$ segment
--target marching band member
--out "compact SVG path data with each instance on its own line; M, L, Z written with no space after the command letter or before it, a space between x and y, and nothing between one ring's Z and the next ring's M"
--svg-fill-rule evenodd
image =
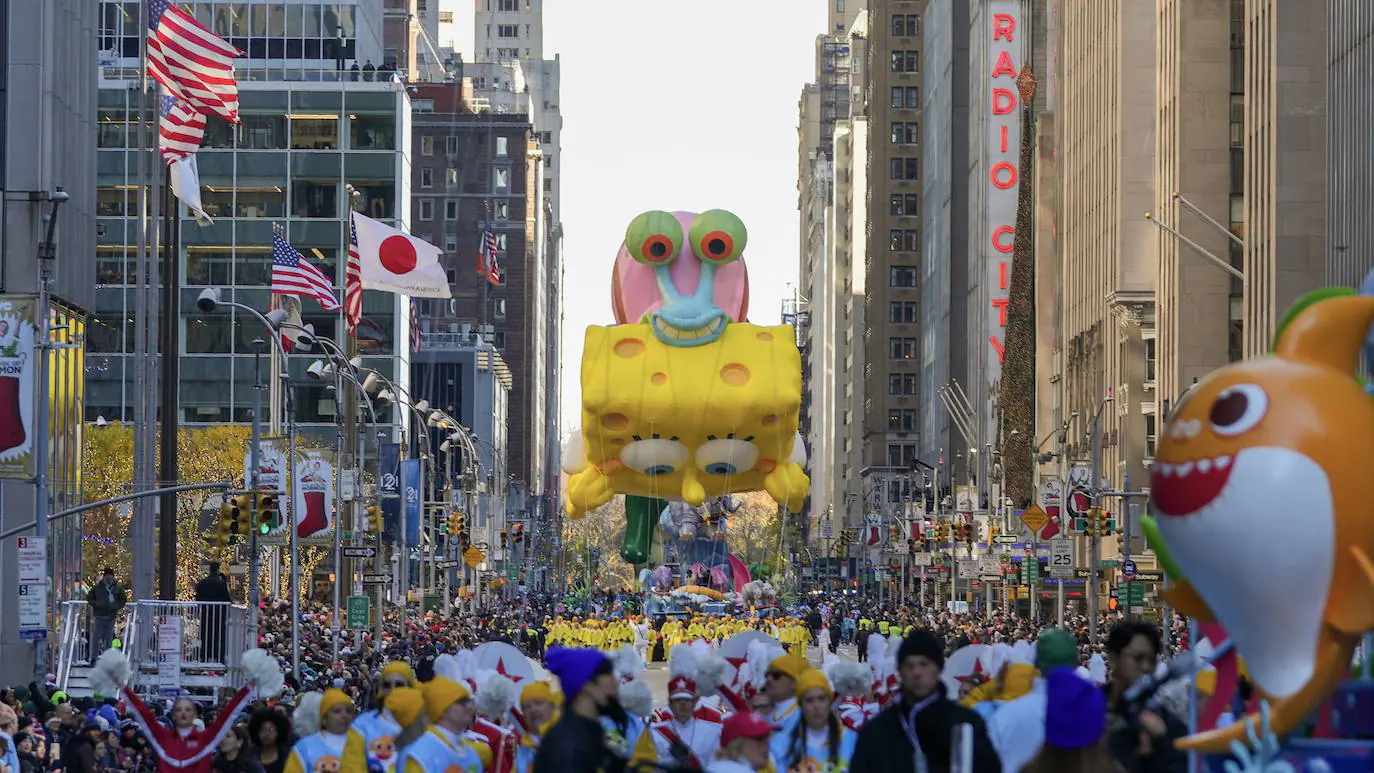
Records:
M653 698L651 689L640 678L645 666L636 649L627 644L615 653L612 659L615 673L620 683L619 700L626 717L601 716L601 723L606 730L606 743L617 755L628 759L648 726L645 718L653 712Z
M844 660L833 663L825 672L838 697L836 708L841 721L847 729L856 733L879 710L877 702L871 699L872 685L872 672L867 664Z
M515 683L505 676L491 672L482 682L479 689L474 690L477 712L469 733L475 735L490 748L493 755L492 761L484 767L486 773L512 773L517 739L515 733L504 724L506 717L510 715L517 699L517 691Z
M520 707L522 722L524 729L515 752L515 773L528 773L531 767L541 739L548 729L557 719L556 697L548 681L534 681L525 686L520 695Z
M482 773L483 759L474 741L465 737L477 713L471 693L465 684L437 674L421 686L428 727L414 742L406 745L400 751L398 767L404 773Z
M314 692L306 694L299 703L293 715L293 727L298 737L284 767L284 773L353 773L367 770L366 742L362 734L351 727L355 712L354 704L347 694L335 687L322 693Z
M670 653L669 709L672 715L667 719L653 723L635 747L631 762L665 765L689 765L699 770L714 757L719 748L722 724L695 718L699 696L695 669L697 658L692 649L680 645Z
M129 660L121 649L109 649L99 657L89 676L91 686L97 694L121 697L132 710L133 718L157 756L159 773L209 773L212 757L238 718L255 697L271 698L281 691L284 681L277 660L262 649L252 649L243 653L240 663L249 681L220 710L214 722L207 727L197 728L199 706L189 698L179 697L171 713L173 726L169 728L162 724L148 707L128 685L132 672Z
M362 733L366 742L369 768L384 773L394 773L397 755L396 738L401 734L402 726L385 707L386 699L393 689L416 686L414 674L409 664L403 661L391 661L382 668L377 678L374 695L375 708L358 716L353 723L354 729Z
M808 773L812 771L839 773L846 770L853 755L857 734L844 727L831 709L834 693L824 673L814 668L802 673L796 680L796 697L800 704L800 719L789 728L774 735L771 744L773 757L779 769L791 773Z

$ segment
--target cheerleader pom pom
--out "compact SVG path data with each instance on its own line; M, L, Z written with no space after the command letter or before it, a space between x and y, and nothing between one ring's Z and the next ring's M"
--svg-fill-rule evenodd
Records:
M273 698L281 692L284 686L284 676L276 658L263 649L257 648L246 651L242 656L241 665L247 676L247 680L252 684L258 697L265 698Z
M305 738L319 732L321 725L321 707L324 694L315 690L301 696L296 708L292 716L292 726L297 738Z
M649 686L639 680L635 680L621 686L619 692L619 699L622 706L630 715L642 718L647 717L653 710L653 696Z
M865 664L847 660L836 660L826 667L825 671L837 695L845 697L852 697L863 696L871 689L872 675L869 667Z
M98 659L89 674L89 682L95 694L103 697L114 698L118 696L131 677L131 668L128 658L120 649L107 649Z

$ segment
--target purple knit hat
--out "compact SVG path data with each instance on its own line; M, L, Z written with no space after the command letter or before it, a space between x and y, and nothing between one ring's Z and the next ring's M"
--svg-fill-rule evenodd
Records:
M1058 667L1051 670L1047 678L1047 701L1045 735L1045 743L1050 747L1063 750L1074 750L1092 747L1102 740L1106 724L1107 704L1104 692L1078 675L1074 668Z

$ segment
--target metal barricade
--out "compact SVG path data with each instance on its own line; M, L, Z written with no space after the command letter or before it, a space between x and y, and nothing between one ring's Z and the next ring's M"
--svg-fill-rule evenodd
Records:
M223 602L141 601L138 606L136 641L130 643L131 654L142 669L157 670L158 665L172 657L185 669L204 670L236 670L247 645L246 608Z
M92 651L95 645L92 640L93 629L90 611L87 602L83 600L64 601L60 623L59 638L60 646L57 667L58 686L66 686L73 666L90 665L101 653ZM129 603L116 614L112 638L127 647L126 637L136 615L137 604Z

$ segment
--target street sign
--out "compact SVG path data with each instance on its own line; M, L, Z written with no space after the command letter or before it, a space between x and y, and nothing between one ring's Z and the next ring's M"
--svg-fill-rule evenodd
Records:
M363 574L363 582L366 584L389 584L392 580L390 573L376 573L372 574Z
M1129 582L1135 578L1137 571L1137 566L1135 561L1131 560L1125 560L1122 564L1120 569L1123 579Z
M993 542L994 544L1005 545L1010 545L1014 544L1018 541L1018 537L1013 534L999 534L994 537Z
M1038 560L1034 559L1030 559L1023 561L1020 565L1021 571L1020 584L1031 585L1038 585L1040 581L1040 564Z
M346 558L373 558L376 554L376 547L341 547L342 556Z
M179 695L181 691L181 674L183 635L182 618L172 615L159 617L156 626L158 661L157 685L159 694L165 696Z
M26 642L47 639L48 580L46 538L36 537L16 537L18 585L18 622L20 638Z
M371 599L367 596L348 596L347 601L347 621L346 626L348 630L362 631L369 628L371 614Z
M479 565L486 559L485 554L475 547L470 547L463 553L463 560L468 566L475 569ZM595 561L592 563L599 563L599 561Z
M1049 516L1039 505L1033 504L1023 512L1020 519L1024 525L1034 533L1038 534L1043 527L1049 522Z
M1074 576L1074 560L1072 538L1058 537L1051 540L1050 561L1050 577L1058 579L1068 579Z
M520 564L513 562L507 562L506 567L506 579L511 582L517 582L520 572Z
M978 559L979 575L997 575L1000 579L1000 561L995 557L982 557Z
M456 560L444 560L435 562L436 569L443 570L456 568L460 565L460 561Z

